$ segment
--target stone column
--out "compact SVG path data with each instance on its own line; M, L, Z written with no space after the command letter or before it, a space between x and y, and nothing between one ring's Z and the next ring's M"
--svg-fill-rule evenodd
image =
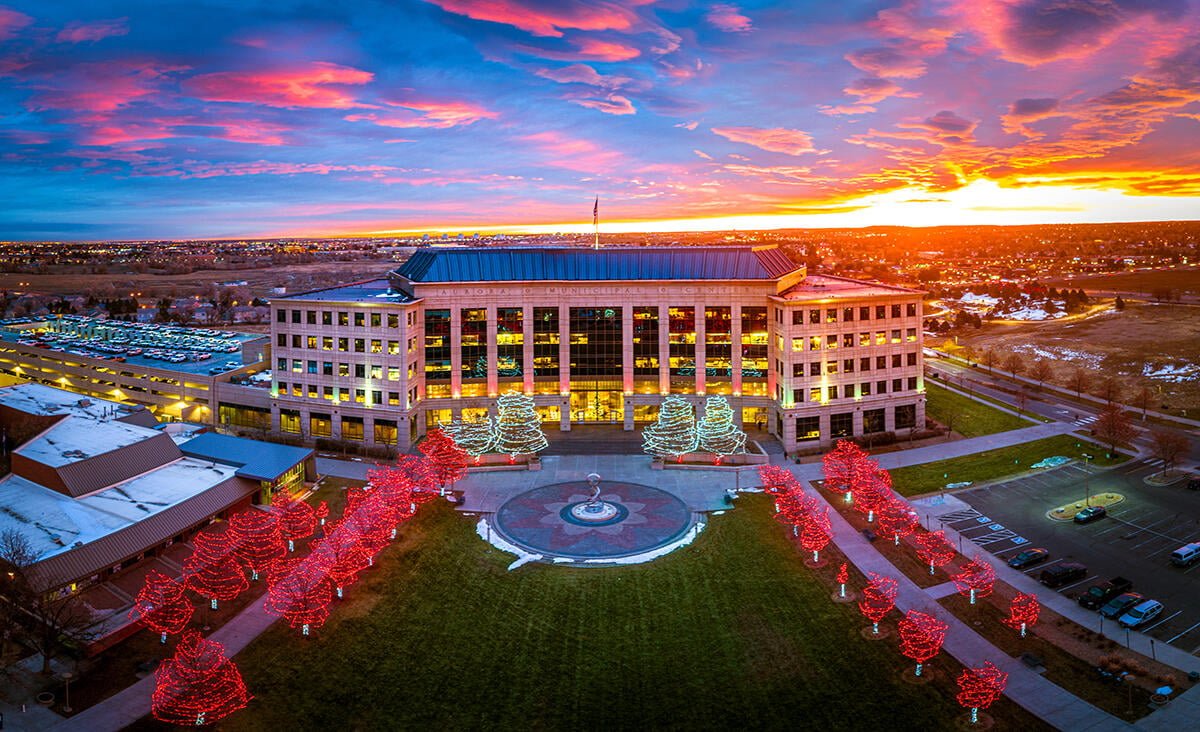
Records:
M453 306L450 311L451 370L450 384L451 388L451 396L456 399L461 397L462 389L462 372L461 333L462 329L461 308Z
M670 388L669 316L669 305L658 305L659 323L658 336L659 346L659 390L661 395L669 394Z
M533 332L534 328L533 307L525 305L522 312L522 326L523 340L522 359L523 389L526 394L532 394L534 389L534 358L533 343L534 339Z
M735 302L731 308L731 389L734 396L742 394L742 346L741 305ZM740 408L738 415L738 424L741 424Z
M852 436L860 436L864 434L864 427L863 410L861 406L856 406L852 414Z
M625 395L632 394L634 388L633 326L633 307L625 304L622 308L622 388Z
M487 392L488 396L498 394L498 373L497 310L494 305L488 305L486 309L486 334L487 340L486 351L488 363L487 376Z
M695 328L695 390L697 395L704 395L706 388L706 332L705 309L703 304L697 302L694 306Z
M569 393L571 376L570 371L570 308L566 306L559 306L559 392L564 395Z

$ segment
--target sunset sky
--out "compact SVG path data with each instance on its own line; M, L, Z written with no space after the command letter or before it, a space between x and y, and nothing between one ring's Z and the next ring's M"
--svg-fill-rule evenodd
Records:
M1183 0L981 0L977 2L654 2L650 0L449 0L324 3L244 0L0 2L0 239L182 238L356 233L435 229L470 232L513 228L551 231L590 226L593 197L598 195L605 229L624 230L1200 219L1200 8Z

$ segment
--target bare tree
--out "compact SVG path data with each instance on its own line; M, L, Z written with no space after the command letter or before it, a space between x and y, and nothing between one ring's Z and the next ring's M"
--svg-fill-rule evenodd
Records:
M1001 357L999 353L994 349L990 347L986 347L981 354L981 362L989 369L989 373L992 373L994 367L1000 363Z
M18 616L17 621L24 631L24 640L43 657L42 674L51 674L51 662L67 643L85 640L88 636L86 630L92 621L91 613L77 594L61 595L38 586L32 579L29 569L35 564L39 556L26 536L13 528L0 533L0 564L4 565L7 578L3 585L4 599L12 605Z
M1007 355L1004 360L1004 369L1016 376L1018 376L1025 371L1025 362L1023 357L1019 354L1014 352Z
M1076 366L1067 378L1066 385L1069 389L1076 391L1077 398L1081 396L1082 391L1086 390L1090 382L1090 377L1087 371L1081 366Z
M1029 376L1038 382L1039 389L1043 386L1044 382L1053 376L1053 369L1048 360L1042 359L1036 359L1030 367Z
M1109 404L1098 416L1093 428L1095 435L1108 445L1110 453L1115 451L1117 446L1129 443L1136 435L1136 430L1128 413L1115 404Z
M1168 470L1173 469L1180 455L1185 454L1188 448L1188 441L1185 436L1177 432L1162 430L1155 430L1151 432L1152 444L1152 456L1163 461L1163 476L1167 474Z
M1131 404L1141 410L1142 414L1142 420L1145 421L1147 416L1148 407L1154 397L1154 391L1146 384L1142 383L1136 392L1131 395Z
M971 346L967 345L961 348L959 352L960 357L964 359L969 367L974 361L978 360L976 349Z
M1123 385L1119 378L1111 375L1107 375L1098 383L1098 395L1109 404L1119 401L1123 390Z

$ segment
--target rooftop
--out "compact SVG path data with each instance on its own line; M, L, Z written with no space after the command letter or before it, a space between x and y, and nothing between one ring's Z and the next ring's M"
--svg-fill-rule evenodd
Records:
M23 383L0 389L0 404L25 413L43 416L63 416L67 415L98 420L108 418L119 417L130 414L138 409L118 402L92 397L85 397L63 390L37 383Z
M376 301L382 304L411 302L413 298L404 293L389 290L389 282L385 278L327 288L285 296L279 299L307 301L351 302L367 302Z
M776 247L613 247L597 249L575 248L493 248L425 249L419 250L393 273L399 280L417 283L458 282L543 281L694 280L754 280L773 281L802 269Z
M807 276L802 282L795 285L779 296L786 300L845 299L894 295L920 295L921 291L903 287L863 281L829 275L815 274Z
M112 421L90 419L67 419L59 422L42 434L23 445L13 452L54 468L116 451L160 434L153 429Z
M180 444L180 448L186 455L235 466L237 476L246 478L273 481L313 454L312 449L244 439L208 431Z

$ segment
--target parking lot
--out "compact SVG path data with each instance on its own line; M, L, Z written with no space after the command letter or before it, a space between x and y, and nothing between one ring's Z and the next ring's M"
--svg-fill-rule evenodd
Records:
M1076 561L1088 567L1087 578L1057 590L1075 599L1089 586L1119 575L1133 581L1133 591L1165 604L1165 610L1140 630L1149 636L1200 656L1200 562L1185 569L1170 565L1169 553L1186 543L1200 540L1200 492L1186 490L1181 482L1166 488L1145 485L1142 480L1158 468L1140 462L1108 471L1075 464L1009 482L955 493L972 508L932 516L1003 562L1024 548L1041 547L1050 550L1049 560L1025 571L1036 578L1044 568L1065 561ZM1092 493L1109 492L1125 494L1126 500L1111 507L1108 517L1085 525L1049 520L1047 510L1074 500L1082 500L1087 489Z

